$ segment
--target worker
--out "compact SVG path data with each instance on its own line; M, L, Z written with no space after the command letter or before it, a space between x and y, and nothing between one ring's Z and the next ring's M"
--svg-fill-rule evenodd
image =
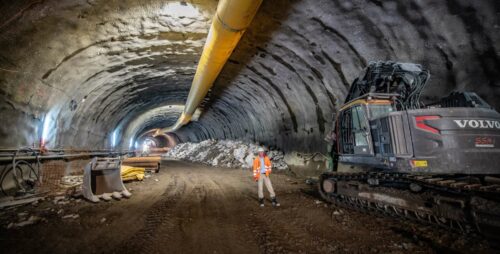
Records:
M254 179L258 184L258 193L259 203L261 207L264 207L264 195L263 188L264 182L268 191L269 191L272 202L272 205L276 207L280 205L277 200L271 181L269 177L272 167L271 162L269 158L265 153L264 148L260 147L257 149L258 155L254 160L253 165L253 173Z

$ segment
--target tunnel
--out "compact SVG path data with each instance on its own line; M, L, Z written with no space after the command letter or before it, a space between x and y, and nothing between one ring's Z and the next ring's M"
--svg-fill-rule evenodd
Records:
M221 208L218 204L232 201L210 200L211 195L220 195L236 202L258 202L247 198L241 201L234 195L242 188L228 184L222 191L217 180L204 182L212 174L226 174L223 169L206 169L198 164L200 156L210 156L210 166L238 167L246 163L251 164L259 146L282 159L285 170L277 173L277 196L284 195L283 210L290 195L279 189L291 187L289 192L306 197L289 199L298 202L305 198L308 205L268 216L277 222L288 217L296 228L282 230L292 236L288 240L267 227L289 227L286 222L267 223L252 210L248 222L242 222L256 242L250 249L241 249L237 243L245 240L233 236L230 226L220 233L232 241L227 248L222 244L206 244L213 240L209 232L200 248L198 234L181 237L177 234L191 232L181 226L157 243L169 245L172 239L193 244L173 244L169 252L200 253L298 253L367 252L371 243L377 245L375 252L390 252L396 250L432 252L451 251L492 251L490 243L485 239L459 234L443 239L442 229L417 228L410 233L409 226L386 220L330 205L314 190L302 192L293 184L316 183L331 153L324 138L336 130L337 119L355 79L363 76L368 65L379 60L418 64L430 72L430 77L420 97L423 104L432 104L453 93L473 92L485 102L492 112L500 109L500 2L493 0L470 1L460 0L431 1L427 0L266 0L253 2L255 12L238 18L248 18L248 27L236 29L227 24L219 9L223 2L236 9L246 1L188 0L63 0L2 0L0 6L0 156L7 181L21 172L21 178L38 168L46 181L33 184L38 192L52 193L63 177L79 175L93 157L139 156L150 151L190 153L189 161L161 161L167 175L143 178L153 186L149 190L138 182L125 186L144 193L132 194L147 200L147 212L133 207L134 216L123 215L128 206L122 204L93 212L107 214L93 220L79 214L83 225L114 225L115 233L100 228L96 234L114 243L112 250L90 236L66 251L73 253L83 249L83 242L91 242L91 252L166 252L155 244L143 247L164 231L170 233L171 220L158 216L173 206L183 211L181 223L199 222L191 226L202 231L224 221L197 222L196 215L227 217L228 225L239 224L239 220L224 213L244 211ZM228 51L228 57L201 95L199 103L188 105L203 55L211 40L219 34L213 28L217 21L223 29L241 36ZM10 252L24 253L39 247L45 252L60 253L71 243L71 237L63 237L58 244L45 244L40 239L32 246L23 246L10 238L12 229L19 238L45 233L44 229L29 229L52 222L37 215L37 224L19 228L9 212L0 209L3 225L0 243ZM135 243L132 236L113 242L111 236L124 229L126 220L138 220L132 227L141 235ZM72 234L92 234L84 229L73 231L72 216L61 225L52 226L48 234L56 240L58 230ZM187 188L195 200L206 194L193 206L175 202L174 191L178 188ZM360 223L372 228L385 223L383 230L392 232L385 238L370 239ZM495 147L496 132L474 136L476 144ZM359 230L361 236L348 239L336 237L337 245L324 236L334 232L341 236L343 231ZM20 154L30 165L16 173L16 165L8 164ZM193 112L179 128L169 129L181 120L190 107ZM295 246L302 233L311 241ZM228 174L235 181L245 181L232 171ZM322 221L320 211L335 214ZM183 169L193 169L193 177L183 175ZM248 153L240 156L236 147L244 147ZM325 223L345 223L340 226L320 226ZM178 181L186 181L186 185L170 186ZM209 58L206 69L216 64ZM151 231L155 223L164 227ZM462 159L452 158L459 164L465 164ZM223 49L224 45L215 44L214 49ZM237 11L225 10L228 17ZM5 183L10 188L15 188L15 183Z
M200 119L175 133L183 142L208 139L236 139L255 141L287 151L313 152L325 150L319 144L331 126L333 113L342 104L352 80L359 75L370 60L393 60L420 63L432 71L432 78L424 95L427 100L432 100L456 90L473 90L492 105L498 108L498 26L498 5L494 3L475 3L448 1L439 3L359 1L265 1L217 79L201 110ZM2 147L15 147L34 144L43 138L50 147L112 148L115 135L115 148L128 148L131 141L150 129L169 126L175 121L186 98L216 5L216 1L103 3L95 1L58 4L16 1L3 10L5 19L2 23L2 114L6 120L2 125Z

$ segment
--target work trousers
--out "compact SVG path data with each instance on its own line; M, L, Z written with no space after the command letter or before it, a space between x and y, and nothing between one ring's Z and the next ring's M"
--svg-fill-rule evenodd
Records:
M263 186L265 182L266 187L270 194L271 199L274 198L275 198L275 194L270 178L264 174L261 174L258 181L258 195L259 199L263 199L264 197Z

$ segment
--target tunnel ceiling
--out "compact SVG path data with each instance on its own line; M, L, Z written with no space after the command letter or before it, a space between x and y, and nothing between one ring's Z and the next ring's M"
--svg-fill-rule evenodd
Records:
M395 60L420 63L431 70L432 77L424 96L424 100L433 100L454 90L473 90L499 109L500 81L498 71L500 67L500 3L496 1L399 1L265 0L254 20L225 66L203 106L201 118L176 132L182 141L197 141L210 138L240 139L259 142L285 150L320 151L324 134L331 129L332 114L343 101L350 84L368 62L376 60ZM29 145L44 135L53 146L74 147L109 147L111 134L118 129L119 145L126 148L130 141L148 129L169 126L180 113L175 110L162 110L171 105L183 105L218 1L90 1L2 1L0 25L0 111L5 120L0 126L1 146Z
M118 126L122 126L154 108L169 105L183 104L202 49L217 2L213 1L194 1L188 2L162 1L44 1L40 2L16 2L16 6L9 6L9 15L3 16L16 18L3 20L0 60L4 69L0 77L3 97L7 101L2 106L16 123L30 130L13 135L12 139L18 139L21 134L28 140L32 139L36 131L45 128L45 137L56 146L76 146L101 147L109 144L109 136ZM18 131L13 125L2 127L3 135ZM6 140L7 144L16 144L16 140ZM48 118L49 125L39 124Z

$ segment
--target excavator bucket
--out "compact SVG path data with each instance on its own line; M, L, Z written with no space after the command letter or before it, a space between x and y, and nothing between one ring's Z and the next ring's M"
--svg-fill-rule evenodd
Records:
M123 197L127 198L131 196L131 193L124 187L121 175L121 160L118 158L99 158L95 157L92 161L88 163L84 170L83 187L82 185L83 196L87 199L93 202L97 202L101 199L108 201L113 198L120 199Z

